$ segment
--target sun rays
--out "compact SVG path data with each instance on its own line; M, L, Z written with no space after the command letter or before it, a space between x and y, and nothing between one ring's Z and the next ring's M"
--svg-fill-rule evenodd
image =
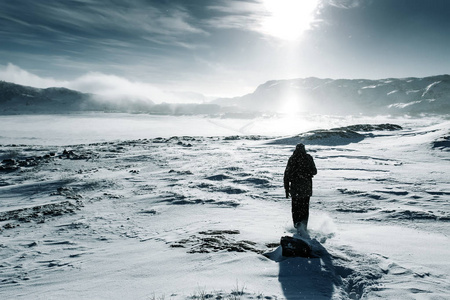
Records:
M315 21L314 15L319 4L319 0L263 0L264 5L269 14L265 20L261 24L263 31L267 34L283 40L293 41L300 37L303 32L311 28L311 24Z

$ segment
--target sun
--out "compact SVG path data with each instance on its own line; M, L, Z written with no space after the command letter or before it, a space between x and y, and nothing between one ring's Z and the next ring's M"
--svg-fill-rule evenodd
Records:
M267 34L284 40L291 41L295 40L301 36L303 32L311 28L311 25L315 19L314 14L318 7L320 0L263 0L263 3L268 13L267 17L262 21L262 30Z
M289 96L284 98L278 110L278 112L286 116L290 117L295 116L299 113L301 112L301 107L299 98L295 96Z

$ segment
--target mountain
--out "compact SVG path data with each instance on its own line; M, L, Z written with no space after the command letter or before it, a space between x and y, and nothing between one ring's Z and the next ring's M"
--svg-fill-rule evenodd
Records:
M96 95L83 93L65 88L50 88L42 89L20 85L8 82L0 81L0 114L39 114L56 113L61 114L86 111L115 112L138 113L146 113L166 115L185 115L208 114L215 114L220 112L220 106L216 104L196 104L190 103L178 104L166 103L156 104L150 100L126 97L126 98L115 97L114 99L103 97Z
M157 104L146 99L124 98L109 99L64 88L51 88L41 89L0 81L0 114L61 113L88 111L142 113L169 115L189 115L206 114L249 115L264 113L275 113L304 112L342 115L355 114L364 114L368 115L379 114L419 114L423 113L438 114L450 114L450 75L440 75L421 78L393 78L376 80L358 79L323 79L311 77L302 79L280 80L272 80L261 85L252 93L241 97L217 99L209 103L201 104L186 103L182 104L163 103Z
M89 94L85 94L80 92L64 88L50 88L42 89L31 87L0 81L0 113L4 114L19 113L52 113L88 110L89 106L93 103L93 95Z
M292 110L303 112L343 114L356 114L360 113L367 114L412 114L429 113L446 114L450 113L450 75L442 75L422 78L392 78L376 80L356 79L321 79L312 77L302 79L280 80L269 81L261 85L252 93L241 97L217 99L213 102L223 106L238 107L251 111L280 112L286 112Z

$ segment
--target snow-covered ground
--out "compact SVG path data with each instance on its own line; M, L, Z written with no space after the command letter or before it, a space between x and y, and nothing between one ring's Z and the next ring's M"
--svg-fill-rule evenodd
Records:
M0 173L0 299L219 299L447 299L450 292L450 240L448 234L450 215L449 121L441 118L403 119L321 118L302 120L235 120L181 117L150 118L142 115L100 116L0 116L0 160L2 169ZM361 127L356 138L330 131L329 136L309 134L307 149L315 160L319 173L314 179L314 194L311 200L310 232L318 258L281 258L278 244L282 236L294 234L290 216L290 201L284 198L282 176L287 161L300 137L286 139L286 135L369 122L373 124L392 123L402 126L401 130Z

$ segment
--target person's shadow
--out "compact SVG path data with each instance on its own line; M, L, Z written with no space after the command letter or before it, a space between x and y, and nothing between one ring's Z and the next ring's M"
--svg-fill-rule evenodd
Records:
M315 258L291 257L288 258L281 255L282 250L280 246L273 252L265 256L279 263L279 274L278 279L281 285L284 295L287 300L307 299L332 299L333 295L334 287L342 284L340 276L336 275L330 254L327 251L318 241L312 239L313 252L319 257Z

